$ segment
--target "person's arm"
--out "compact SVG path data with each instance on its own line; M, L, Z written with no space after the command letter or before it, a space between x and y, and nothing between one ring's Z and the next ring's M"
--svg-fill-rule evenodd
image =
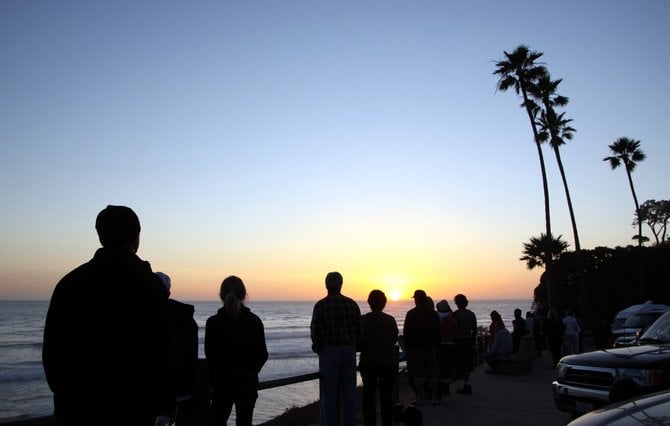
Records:
M59 336L61 327L60 324L61 316L59 290L58 285L53 293L48 309L44 328L42 354L42 361L48 385L52 392L56 393L59 389L62 382L61 378L62 372L62 356L63 342L60 342Z
M206 322L205 333L205 339L204 346L207 369L210 377L217 377L217 366L216 361L218 358L218 346L219 344L216 340L217 336L215 330L216 326L214 317L210 317Z
M320 353L321 349L323 330L320 305L318 303L314 306L310 328L310 335L312 343L312 351L318 354Z
M258 329L256 346L257 348L257 360L256 369L257 373L260 372L263 366L266 362L268 358L268 354L265 337L264 330L264 326L261 320L257 316L257 325Z
M360 351L361 346L362 326L362 317L357 303L352 300L353 305L355 309L354 310L354 315L353 322L354 320L355 340L355 346L357 351Z

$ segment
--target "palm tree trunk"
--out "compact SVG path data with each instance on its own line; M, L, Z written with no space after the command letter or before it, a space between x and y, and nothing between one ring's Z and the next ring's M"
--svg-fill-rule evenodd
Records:
M636 209L636 213L638 221L638 246L642 246L642 222L640 216L640 210L638 200L635 192L631 174L629 169L628 164L625 164L628 179Z
M553 148L563 183L567 201L570 216L574 239L575 247L575 251L580 251L581 248L578 233L575 216L571 200L571 198L567 181L559 150L557 146Z
M642 222L640 216L640 210L638 200L635 192L633 183L632 178L629 167L627 163L625 163L626 170L629 183L634 201L636 209L636 213L638 221L638 251L639 273L639 283L640 293L645 299L647 296L647 289L644 268L644 263L642 257L642 243L643 245L642 236Z
M541 170L543 186L545 214L545 218L546 234L549 238L553 236L551 229L550 209L548 185L546 170L543 154L538 136L538 132L533 113L530 106L526 89L524 85L521 85L521 90L526 110L531 124L531 128L533 133L534 141L537 147ZM548 272L546 285L547 289L547 300L550 309L556 309L555 303L556 299L555 290L553 284L552 273L553 259L551 253L545 253L545 270Z
M577 280L579 286L582 303L583 315L586 321L587 329L592 330L594 322L590 294L587 284L584 277L582 264L583 260L579 254L578 255L579 269ZM558 146L554 146L553 148L561 176L566 196L573 232L575 247L575 251L579 253L581 250L576 221L570 195L568 184Z

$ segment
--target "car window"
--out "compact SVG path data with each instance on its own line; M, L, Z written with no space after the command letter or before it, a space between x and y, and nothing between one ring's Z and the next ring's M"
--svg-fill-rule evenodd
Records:
M653 312L649 313L641 313L627 319L624 324L624 328L643 328L653 323L656 319L662 315L662 312Z
M626 320L625 318L616 318L612 321L611 328L614 329L621 328Z
M664 314L653 323L641 337L641 340L648 339L657 341L662 342L670 343L670 312L667 312Z

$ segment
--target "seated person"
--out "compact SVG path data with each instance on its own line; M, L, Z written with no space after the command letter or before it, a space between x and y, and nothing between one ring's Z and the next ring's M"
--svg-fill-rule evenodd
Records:
M510 333L502 322L498 322L492 344L489 351L485 355L485 361L487 362L491 369L486 371L488 373L495 373L497 364L497 359L500 357L505 357L511 355L513 351L513 341Z

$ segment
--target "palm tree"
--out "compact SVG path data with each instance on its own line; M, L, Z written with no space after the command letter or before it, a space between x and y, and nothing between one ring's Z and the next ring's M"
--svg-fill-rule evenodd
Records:
M567 105L568 101L567 97L556 94L557 87L563 79L551 80L549 73L547 72L540 76L533 88L531 95L543 104L544 108L537 123L540 129L539 137L541 143L548 140L554 152L561 176L568 206L571 222L576 252L581 250L574 211L566 176L559 149L561 145L564 145L566 140L571 140L573 134L576 130L568 125L573 120L564 118L564 113L558 114L555 112L554 107L561 107Z
M631 139L626 137L621 137L612 144L609 147L613 155L602 159L609 162L612 170L616 169L623 163L625 167L636 210L636 217L641 218L640 208L635 191L632 179L631 173L635 168L638 162L642 161L647 157L640 148L640 141ZM638 245L641 246L643 242L642 231L642 221L638 219L638 236L637 234Z
M500 76L497 85L497 90L506 91L511 88L524 99L521 107L525 107L530 122L533 135L533 139L536 144L540 163L543 186L545 210L546 235L551 235L551 226L548 187L546 169L535 119L536 111L532 102L529 98L529 92L533 90L538 78L546 73L546 68L536 61L544 54L540 52L532 51L525 45L520 45L512 53L504 52L506 59L496 62L496 69L493 74ZM550 264L552 259L548 259L545 263Z
M536 145L540 164L543 188L545 213L545 225L546 235L552 236L551 225L549 195L546 169L539 134L536 123L536 114L538 110L535 105L529 97L529 92L533 91L538 78L546 74L546 70L542 64L537 61L544 53L532 51L525 45L519 45L512 53L504 51L505 59L496 62L496 70L492 73L499 76L496 90L505 91L513 87L516 93L521 96L523 100L521 106L525 108L530 122L534 141ZM547 289L549 308L555 308L552 296L554 292L551 274L547 274ZM550 255L542 261L546 270L550 270L553 259Z
M541 232L540 237L530 237L529 243L523 243L524 248L522 252L524 255L519 260L526 262L527 267L530 271L536 267L542 267L546 266L545 262L548 257L555 261L570 245L562 239L562 234L555 238L542 233Z
M547 281L544 281L548 284L552 282L551 273L546 262L549 258L552 263L568 248L569 244L562 239L562 234L555 238L553 236L541 233L539 237L531 237L529 243L523 243L523 255L519 260L526 262L527 268L531 270L537 267L545 267ZM550 308L554 307L556 297L553 285L547 285L547 302Z

